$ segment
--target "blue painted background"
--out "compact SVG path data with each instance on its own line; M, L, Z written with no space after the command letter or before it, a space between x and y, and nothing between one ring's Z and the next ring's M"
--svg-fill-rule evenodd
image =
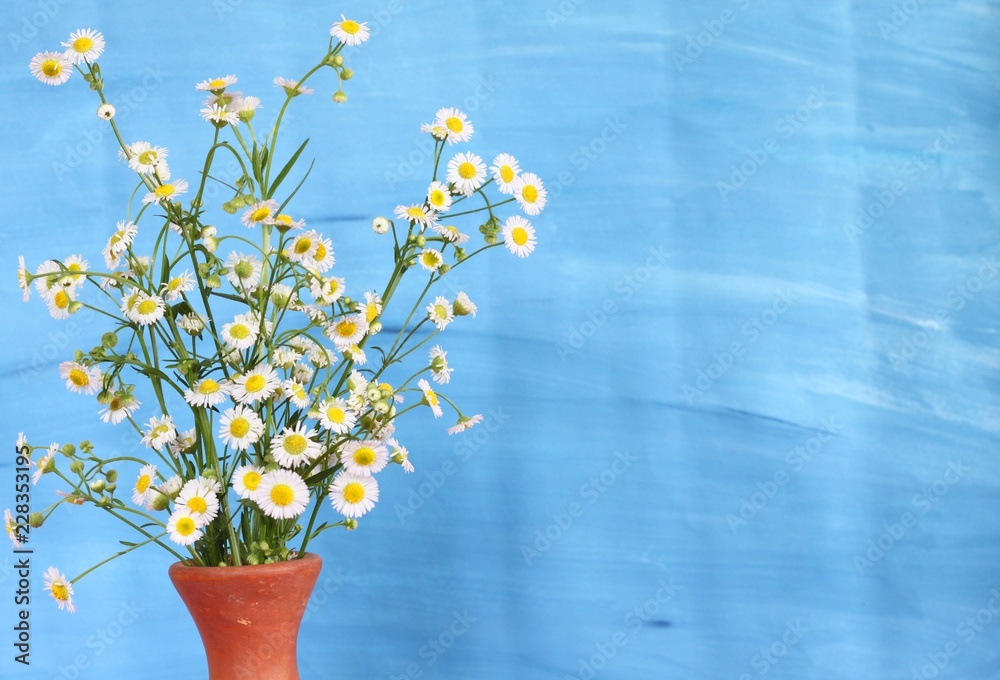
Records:
M132 92L134 106L120 121L128 136L168 146L175 175L193 180L209 137L193 84L234 71L243 91L265 97L264 118L277 111L272 76L296 77L316 59L339 12L371 21L377 35L348 59L356 72L347 106L333 106L326 91L295 102L284 149L309 133L318 171L296 201L298 213L334 238L340 272L359 290L379 285L387 255L367 222L423 191L429 162L416 129L441 106L462 106L478 128L471 147L486 156L508 150L549 181L550 207L537 219L540 247L526 262L501 253L453 276L480 303L480 317L445 333L460 403L493 416L489 426L451 439L429 418L411 418L403 430L419 472L382 475L383 501L358 531L315 544L327 564L300 641L304 678L655 679L1000 678L1000 529L998 275L1000 3L983 0L788 2L562 1L271 3L260 0L157 3L17 0L3 5L0 201L3 206L3 441L24 430L34 442L91 440L113 450L119 432L98 422L94 405L63 390L56 364L98 339L101 323L55 323L37 300L23 306L13 282L17 253L32 262L80 251L94 262L128 196L130 181L79 77L60 89L38 85L26 70L30 57L85 25L103 30L109 43L102 62L110 92ZM12 556L2 552L3 678L198 678L204 662L195 629L165 576L170 557L151 551L118 561L78 584L76 616L59 613L41 591L41 570L51 562L73 575L112 551L122 531L85 509L72 508L37 534L31 671L11 662ZM8 499L14 473L6 457L0 477ZM37 507L54 491L44 484L34 492Z

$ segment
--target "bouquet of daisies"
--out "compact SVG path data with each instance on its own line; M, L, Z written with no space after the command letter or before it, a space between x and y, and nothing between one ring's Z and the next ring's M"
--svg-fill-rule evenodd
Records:
M521 170L515 157L500 153L489 168L480 156L466 151L444 160L446 146L468 142L475 128L462 111L445 107L422 130L435 140L432 180L421 198L395 208L395 220L376 216L371 228L392 241L392 268L383 287L354 293L337 273L332 241L295 215L290 203L312 170L298 171L307 140L279 161L278 132L291 101L314 92L305 84L324 73L336 75L335 103L346 102L343 84L354 76L342 53L370 37L366 24L343 18L334 24L324 57L298 80L274 79L283 100L272 129L263 134L252 125L262 99L235 90L235 75L208 79L195 86L207 96L200 113L213 135L200 174L190 182L172 176L167 149L145 141L127 142L116 122L114 100L107 92L98 60L106 45L101 33L88 29L71 33L63 51L41 52L30 61L31 72L43 83L61 86L77 72L101 100L96 114L110 125L136 184L123 218L117 221L96 268L81 254L45 261L30 271L21 257L17 276L26 301L34 287L55 319L97 313L109 323L99 345L59 364L59 374L70 391L96 399L103 422L133 430L134 449L102 456L89 442L35 447L21 434L17 443L19 458L33 469L33 480L58 479L59 499L48 508L26 516L5 512L6 532L17 545L63 504L91 505L129 525L138 535L121 551L70 580L54 566L45 573L45 587L61 607L73 611L73 584L102 564L148 544L156 544L191 566L254 565L297 558L318 535L334 526L352 529L380 498L377 476L392 463L412 472L407 449L396 439L396 420L409 410L425 408L437 419L448 406L457 413L450 434L473 427L483 416L465 414L438 390L452 378L446 351L431 341L459 317L476 315L477 307L464 292L430 297L435 283L482 252L502 245L523 258L535 249L535 229L520 213L503 218L501 209L514 208L532 217L544 208L547 194L538 176ZM382 321L405 275L421 276L425 285L402 321L387 333ZM206 189L214 183L230 196L210 225ZM212 173L221 158L237 160L240 176L226 183ZM412 375L390 384L386 371L397 364L411 364ZM453 218L465 217L484 241L477 247ZM140 239L153 249L139 251Z

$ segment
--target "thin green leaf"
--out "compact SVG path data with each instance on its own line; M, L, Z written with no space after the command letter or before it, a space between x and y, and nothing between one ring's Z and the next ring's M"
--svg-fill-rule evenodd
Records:
M308 137L300 146L285 165L279 172L274 181L269 188L268 194L265 198L272 198L278 187L290 171L309 142Z

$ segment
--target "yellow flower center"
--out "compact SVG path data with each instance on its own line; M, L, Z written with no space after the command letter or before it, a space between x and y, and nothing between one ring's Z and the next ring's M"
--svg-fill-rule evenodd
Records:
M271 488L270 496L271 500L278 506L286 506L291 504L294 499L294 490L288 484L278 484Z
M362 466L369 466L373 464L376 458L374 449L367 447L360 447L354 452L353 457L355 464Z
M296 254L302 255L308 252L312 249L312 243L311 239L303 237L296 240L294 247Z
M216 78L208 82L209 88L213 90L221 89L226 88L227 84L225 80L221 78Z
M436 189L430 193L430 201L434 206L438 207L443 206L446 200L444 193L440 189Z
M169 432L169 426L161 424L153 428L150 434L152 439L155 439Z
M526 202L533 203L537 200L538 196L538 191L536 187L532 185L525 185L522 190L522 197Z
M336 328L338 335L345 338L351 337L357 332L357 326L353 321L347 320L339 322Z
M377 307L374 303L370 303L372 304L367 305L366 314L366 321L369 323L373 322L378 316L378 311Z
M249 420L243 417L239 417L231 421L229 428L231 434L237 438L241 438L248 434L251 426Z
M186 506L189 509L194 512L203 513L207 510L207 504L204 498L198 496L194 496L187 501Z
M266 386L266 380L262 375L256 374L251 376L246 380L245 389L248 392L259 392Z
M351 504L357 504L365 498L365 490L363 485L357 482L351 482L344 487L343 496L346 501Z
M137 308L138 313L142 315L147 315L151 314L156 311L157 305L155 301L147 299L140 302Z
M443 305L439 304L434 306L434 310L437 317L441 319L446 319L448 315L447 310Z
M248 471L243 478L243 486L247 489L253 491L259 486L261 479L261 475L254 471Z
M90 381L89 375L85 371L75 368L70 371L69 376L70 381L77 387L83 387L88 385Z
M336 424L341 424L345 422L346 415L343 409L334 406L327 409L326 413L328 420Z
M246 325L242 324L236 324L230 328L230 335L234 338L238 340L247 339L250 335L250 330Z
M263 206L256 209L250 216L250 220L254 222L259 222L265 219L270 216L271 212L270 208L266 206Z
M327 252L325 245L321 243L317 243L316 251L314 255L314 260L321 261L325 259Z
M156 151L152 149L150 149L140 153L138 156L138 160L140 164L146 165L150 164L154 162L158 159L158 155Z
M168 291L176 291L184 284L185 280L183 277L174 277L168 284Z
M199 384L198 393L204 395L209 395L217 393L220 389L220 385L215 381L211 379L205 379Z
M64 601L68 601L70 597L69 594L68 587L64 584L60 582L54 582L51 587L52 596L57 600Z
M436 406L440 403L434 391L429 388L425 393L425 398L430 406Z
M305 399L307 395L306 395L305 391L304 386L298 383L293 383L290 389L291 393L297 398L301 400Z
M413 206L407 209L406 214L410 217L414 219L420 220L425 219L425 215L423 209L417 206Z
M175 524L175 531L182 536L191 536L197 529L196 524L191 517L181 517Z
M136 490L141 494L146 492L149 487L151 483L151 479L149 475L141 475L138 480L136 484Z
M43 62L41 66L41 70L46 76L55 77L61 74L63 68L61 63L59 61L50 59Z
M451 131L455 133L461 133L464 128L463 122L458 116L453 116L446 119L445 124L447 128Z
M467 161L460 164L458 168L458 173L461 178L466 180L474 178L476 175L476 166Z
M509 166L504 165L500 169L500 174L502 181L508 184L514 180L515 176L514 170Z
M430 252L423 254L422 259L423 264L429 268L433 268L437 267L439 263L436 253Z
M68 294L64 291L60 290L56 292L53 298L53 302L58 309L67 309L71 301Z
M303 454L306 450L308 446L308 441L306 437L300 434L292 434L285 437L283 445L284 450L290 455L295 456Z
M361 28L359 23L352 20L344 20L341 24L341 29L346 33L350 35L354 35L360 32Z
M174 193L175 189L174 184L166 183L168 184L163 184L156 188L154 192L154 195L159 198L164 198L170 196Z
M275 217L275 221L280 224L288 226L292 224L292 216L285 214L281 214Z
M73 50L80 53L84 53L92 49L95 43L92 38L85 36L81 36L72 43Z
M525 229L520 227L515 227L511 233L511 237L514 243L519 246L523 246L527 243L529 238L528 233Z

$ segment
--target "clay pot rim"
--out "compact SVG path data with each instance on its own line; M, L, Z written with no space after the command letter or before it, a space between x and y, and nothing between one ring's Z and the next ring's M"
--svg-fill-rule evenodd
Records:
M170 565L168 572L171 577L193 578L232 579L245 578L251 574L258 577L287 572L292 569L299 569L322 568L322 559L316 554L307 552L301 558L268 564L218 567L220 566L201 566L189 565L179 561Z

